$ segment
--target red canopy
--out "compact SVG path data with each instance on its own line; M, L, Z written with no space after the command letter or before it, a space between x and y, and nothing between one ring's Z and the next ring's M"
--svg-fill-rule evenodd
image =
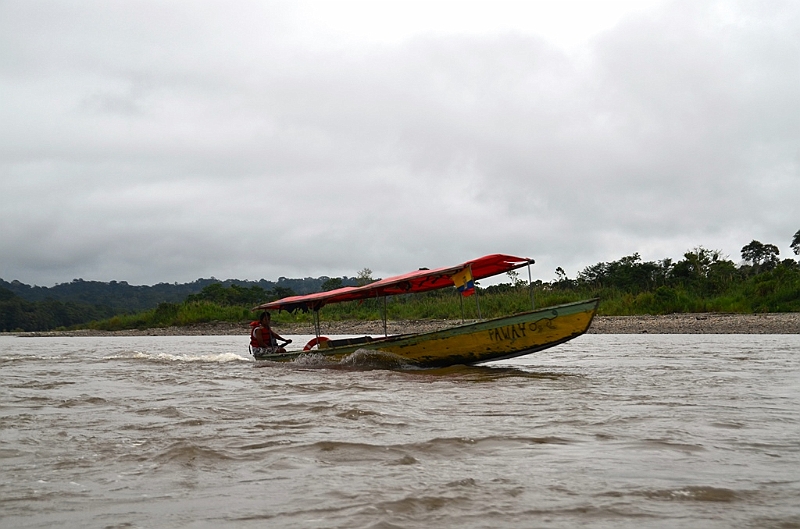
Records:
M405 274L384 279L359 287L345 287L330 291L298 296L293 296L260 305L253 310L285 310L289 311L302 310L318 310L326 304L411 293L417 293L454 286L451 276L470 267L473 278L477 280L507 272L535 262L531 259L499 254L494 254L478 258L459 265L431 270L423 269Z

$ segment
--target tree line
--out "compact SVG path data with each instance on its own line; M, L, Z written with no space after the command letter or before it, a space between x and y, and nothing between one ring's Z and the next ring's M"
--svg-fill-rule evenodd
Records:
M585 267L571 280L559 266L556 279L550 282L535 281L532 286L538 305L547 305L597 296L601 298L600 314L661 314L675 312L783 312L800 311L800 264L794 259L781 259L777 246L754 240L741 248L741 261L737 264L719 251L700 247L689 250L677 261L667 258L656 261L643 261L638 253ZM217 320L239 321L252 318L252 306L291 295L365 284L373 280L369 268L364 268L353 278L322 277L293 280L282 277L276 282L198 280L191 284L173 285L172 296L154 297L153 292L165 293L164 284L147 287L132 287L123 282L102 283L79 280L52 288L52 292L73 293L65 300L52 297L38 301L25 299L10 288L40 295L48 289L0 281L0 331L38 331L86 325L90 322L103 322L91 326L110 329L186 324ZM396 316L413 319L458 317L460 306L449 292L442 291L414 297L399 296L392 301ZM479 289L487 314L500 315L526 309L529 303L527 282L511 271L508 282ZM362 303L325 309L333 319L379 317L379 304ZM800 233L798 229L790 245L793 252L800 256ZM118 289L117 294L127 301L121 301L110 294Z
M572 280L562 270L557 269L557 280L547 285L540 285L544 290L579 293L583 295L596 295L606 300L604 310L618 314L722 311L723 312L787 312L800 311L800 263L794 259L788 258L781 260L779 247L754 240L741 248L741 262L737 264L719 251L698 247L685 252L681 260L643 261L638 253L610 262L602 262L585 268ZM795 255L800 255L800 229L791 240L790 247Z
M114 310L107 306L94 305L69 301L63 302L51 299L33 302L21 298L7 288L0 287L0 332L17 331L40 331L58 328L66 328L92 321L111 317L115 314Z
M114 281L106 282L77 279L51 287L31 286L16 280L10 282L0 279L0 288L4 288L24 300L33 302L51 300L108 307L120 313L138 311L150 309L164 302L180 303L191 295L196 295L210 285L219 284L226 288L233 286L249 289L259 287L253 292L284 292L289 291L299 294L311 293L324 289L324 285L332 281L343 286L357 285L358 278L320 276L316 278L309 277L296 279L281 277L276 281L265 280L253 281L231 279L201 278L189 283L159 283L155 285L131 285L124 281Z
M780 251L777 246L754 240L741 248L742 263L738 265L717 250L710 250L701 246L685 252L682 260L675 262L668 258L658 261L643 262L638 253L607 263L603 262L585 268L579 273L574 281L569 280L563 272L557 273L559 277L554 286L566 287L575 286L613 287L629 292L638 292L656 289L662 286L673 286L690 287L701 293L714 294L732 283L772 271L779 267L789 270L797 270L800 264L793 259L779 260ZM800 255L800 229L792 240L791 247L796 255Z
M25 285L17 281L9 283L0 279L0 332L19 331L41 331L71 327L95 321L144 313L151 314L154 322L160 324L177 314L181 305L208 305L226 307L249 307L288 296L360 284L360 278L322 276L318 278L293 279L282 277L276 282L262 280L258 282L231 280L201 279L185 284L159 284L152 286L133 286L123 282L112 281L108 283L78 279L51 288ZM132 318L139 323L147 324L148 319Z

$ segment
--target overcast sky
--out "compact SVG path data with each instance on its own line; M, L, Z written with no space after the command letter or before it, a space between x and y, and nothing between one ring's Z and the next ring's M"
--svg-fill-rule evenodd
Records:
M0 0L0 278L47 286L77 278L145 284L191 281L200 277L249 279L354 275L366 266L378 277L454 264L492 252L535 258L534 277L549 281L559 265L572 277L586 266L639 252L645 260L676 258L699 244L740 261L740 248L754 239L779 246L782 257L794 257L788 246L800 225L800 2L468 2L60 1Z

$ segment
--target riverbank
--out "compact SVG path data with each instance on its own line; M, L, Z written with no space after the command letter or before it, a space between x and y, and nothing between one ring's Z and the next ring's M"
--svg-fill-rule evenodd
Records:
M630 316L597 316L588 332L598 334L637 334L641 333L660 334L800 334L800 313L729 314L713 313L701 313L697 314L644 315Z
M632 316L596 316L589 330L593 334L800 334L800 313L731 314L701 313L697 314L644 315ZM170 327L139 330L106 331L90 330L6 333L0 334L33 337L38 336L176 336L207 335L249 335L249 325L219 322L182 327ZM348 321L324 322L320 323L323 335L341 335L384 334L383 321ZM422 320L418 321L389 321L386 328L389 334L428 332L459 325L460 320ZM277 333L290 335L315 333L311 324L274 325Z

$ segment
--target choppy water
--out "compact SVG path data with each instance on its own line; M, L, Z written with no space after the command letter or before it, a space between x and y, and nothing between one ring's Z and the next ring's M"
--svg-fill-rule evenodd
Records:
M677 527L800 527L800 335L587 335L555 349L486 367L460 367L438 370L388 370L357 357L344 365L285 364L256 368L247 355L244 337L0 338L0 524L4 527L308 527L312 528Z

